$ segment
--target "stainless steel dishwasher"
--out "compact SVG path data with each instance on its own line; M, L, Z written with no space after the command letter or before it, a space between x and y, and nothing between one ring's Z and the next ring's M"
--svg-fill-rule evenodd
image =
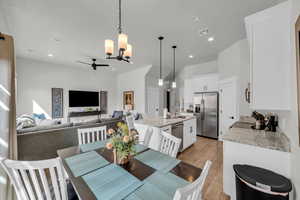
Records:
M183 146L183 122L178 123L174 124L172 126L172 135L176 137L181 139L180 148L179 146L179 150L181 153Z

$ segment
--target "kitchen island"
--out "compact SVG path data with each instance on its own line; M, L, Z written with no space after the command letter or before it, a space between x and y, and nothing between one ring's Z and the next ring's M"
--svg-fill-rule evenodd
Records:
M223 144L223 187L225 193L230 196L232 200L236 200L235 176L233 168L233 164L247 164L267 169L288 177L290 177L290 150L291 152L290 142L287 136L283 132L278 129L277 132L272 132L261 130L255 130L250 127L254 124L241 120L232 125L225 135L222 136Z
M137 125L142 125L152 127L153 131L153 133L149 146L154 149L158 150L161 138L160 133L160 131L164 131L177 137L181 139L182 139L182 144L180 150L181 151L185 150L187 148L196 142L196 129L197 131L196 122L196 118L193 116L177 116L169 119L165 119L162 117L145 117L144 119L135 121L136 126Z

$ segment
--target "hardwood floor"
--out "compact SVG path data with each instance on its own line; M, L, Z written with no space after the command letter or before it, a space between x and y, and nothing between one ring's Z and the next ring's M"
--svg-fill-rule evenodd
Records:
M211 160L213 164L212 165L208 177L207 177L203 193L203 200L229 200L229 197L223 193L223 143L219 141L202 137L197 137L197 142L192 146L179 155L178 158L184 161L197 167L203 168L206 160Z

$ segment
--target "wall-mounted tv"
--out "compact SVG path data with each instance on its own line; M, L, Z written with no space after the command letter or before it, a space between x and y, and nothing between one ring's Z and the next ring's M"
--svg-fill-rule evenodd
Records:
M69 107L98 107L99 105L99 92L85 91L81 91L69 90Z

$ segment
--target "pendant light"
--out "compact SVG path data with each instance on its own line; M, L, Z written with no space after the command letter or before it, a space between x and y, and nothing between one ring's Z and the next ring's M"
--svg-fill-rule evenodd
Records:
M122 32L122 17L121 0L119 0L119 19L118 34L119 32L118 39L118 53L115 57L111 56L113 55L114 47L114 41L112 40L105 40L105 52L107 56L106 59L113 59L130 63L130 60L129 60L132 56L132 46L127 42L128 40L128 36Z
M160 67L158 84L159 86L163 86L162 71L162 40L165 38L161 36L159 37L158 38L160 42Z
M175 73L175 60L176 62L175 58L176 54L175 56L175 51L177 47L178 46L172 46L173 50L173 77L172 88L176 88Z

